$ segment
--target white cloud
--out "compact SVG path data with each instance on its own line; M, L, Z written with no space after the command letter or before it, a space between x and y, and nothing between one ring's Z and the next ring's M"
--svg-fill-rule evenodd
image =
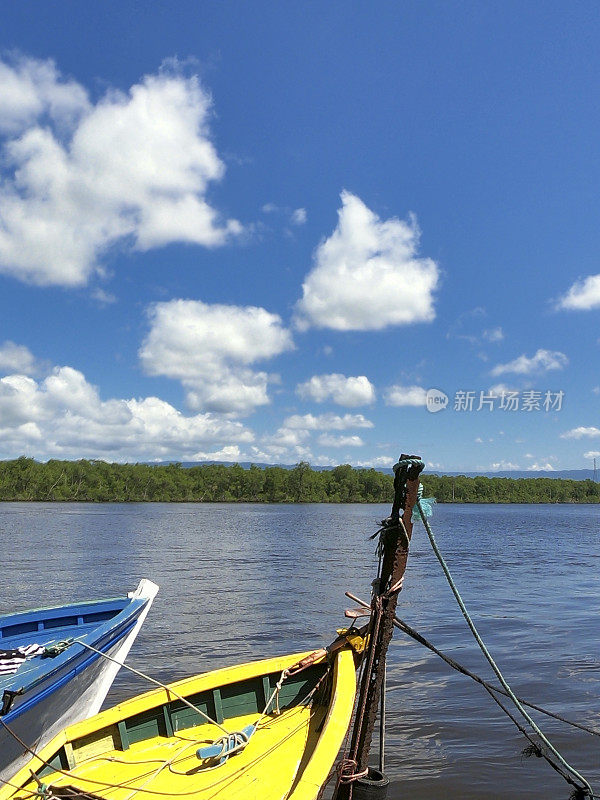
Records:
M7 340L0 345L0 370L27 375L35 375L40 370L37 362L33 355L26 346L16 344L9 340Z
M324 434L319 437L318 442L321 446L338 447L359 447L364 445L363 441L358 435L346 436L336 436L329 434Z
M267 390L271 376L264 372L256 372L248 367L255 362L266 360L294 347L290 332L284 328L280 317L261 308L206 304L200 301L186 300L174 300L155 304L149 311L151 329L140 349L139 354L147 374L164 376L181 381L188 392L188 404L194 409L223 413L244 414L270 402Z
M305 208L301 208L293 209L288 206L279 206L274 203L270 202L263 205L261 209L264 214L270 215L283 216L288 218L290 224L294 226L301 226L305 224L307 220L307 213Z
M255 460L272 461L280 463L295 463L301 459L322 465L339 463L325 455L314 456L306 443L312 431L341 431L353 428L372 428L374 424L360 414L346 414L342 416L329 413L320 415L293 415L285 419L282 425L274 434L263 437L261 441L262 451L254 455ZM319 445L327 447L356 447L364 445L359 436L335 436L324 433L318 440Z
M452 324L446 335L446 339L456 339L465 341L473 346L480 347L484 342L491 343L496 343L504 340L504 334L503 329L499 326L481 330L481 319L488 316L486 310L482 307L478 306L468 311L461 313ZM486 354L479 354L480 359L487 360Z
M483 339L491 343L495 343L504 340L504 335L503 331L501 327L496 327L496 328L484 330L482 334Z
M244 460L246 460L238 445L227 445L218 450L208 451L199 451L193 454L191 461L207 461L230 462L238 462Z
M595 438L600 436L600 428L592 426L587 427L583 426L580 426L561 434L561 438L568 439Z
M307 219L307 214L306 209L302 208L297 208L292 212L291 217L291 223L297 226L300 226L306 223Z
M499 383L491 386L488 391L489 393L501 398L502 394L506 394L518 391L517 388L503 383Z
M373 468L391 468L397 460L392 457L384 456L375 457L364 461L358 461L356 466L360 467ZM427 467L431 466L429 463Z
M322 242L315 251L313 268L303 283L303 296L296 306L296 323L300 330L316 327L343 330L378 330L389 326L431 321L435 318L433 293L438 284L439 272L436 264L432 259L418 258L419 231L414 218L407 222L394 218L383 221L356 196L344 190L341 195L342 204L337 227L330 237Z
M524 457L533 461L534 462L525 468L527 471L556 471L556 465L559 460L557 456L553 455L539 457L536 459L532 453L526 453Z
M528 375L555 370L563 369L569 363L566 355L560 352L538 349L534 356L530 358L525 355L520 356L511 362L504 364L500 364L493 368L490 374L494 376L510 373Z
M329 400L341 406L352 407L371 404L375 401L375 389L366 376L347 377L341 374L333 374L314 376L308 381L298 385L296 391L303 399L311 399L317 402L323 402Z
M302 446L309 435L308 431L289 428L284 425L277 430L274 434L263 439L263 444L272 445L283 448L295 448Z
M564 296L558 300L557 306L559 309L572 310L589 310L595 308L600 307L600 273L575 282Z
M426 390L418 386L410 386L392 385L384 393L384 399L387 406L426 406Z
M16 134L32 124L41 117L46 117L53 122L74 121L89 109L89 103L86 91L74 81L65 79L59 74L53 61L49 60L45 61L28 58L18 58L9 63L0 62L0 133Z
M210 414L184 415L172 406L156 397L101 400L97 388L88 383L82 373L70 367L55 367L51 375L40 381L21 375L8 375L0 380L0 458L10 458L26 453L39 458L97 458L120 461L155 460L194 460L205 453L254 441L253 433L238 422L221 419Z
M273 434L265 436L260 440L260 449L252 447L253 455L251 460L290 464L300 461L314 462L313 455L306 442L310 434L305 430L292 429L282 426Z
M3 144L4 177L0 187L0 270L21 280L40 285L80 286L87 283L110 246L129 244L142 251L177 241L212 247L224 244L231 236L241 233L241 225L235 220L222 220L205 198L209 184L222 178L225 169L210 139L211 98L196 78L165 71L145 77L126 94L110 90L93 106L81 85L63 80L52 63L28 59L12 65L0 63L0 123L11 136Z
M584 454L584 458L589 459L600 458L600 451L589 451L585 453Z
M503 460L496 462L492 463L489 468L489 471L504 471L519 470L520 466L512 462Z
M117 302L117 298L112 294L100 288L98 288L93 291L91 295L93 299L97 301L101 306L109 305Z
M345 430L355 428L374 428L373 423L361 414L346 414L343 416L336 415L332 413L317 415L308 414L302 415L293 415L285 419L283 424L288 428L311 430Z

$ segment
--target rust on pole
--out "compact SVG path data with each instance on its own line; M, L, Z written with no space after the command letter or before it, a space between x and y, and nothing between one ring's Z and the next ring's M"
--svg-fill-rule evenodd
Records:
M364 669L360 686L354 726L347 763L355 770L354 777L366 773L373 733L384 687L385 665L387 652L394 630L394 620L398 597L407 563L409 546L412 533L412 512L417 500L419 477L424 465L419 456L402 454L398 463L394 468L394 500L390 517L383 521L380 533L383 548L380 577L374 588L371 609L370 640L365 654ZM351 796L352 776L346 775L344 780L338 783L335 796L339 800Z

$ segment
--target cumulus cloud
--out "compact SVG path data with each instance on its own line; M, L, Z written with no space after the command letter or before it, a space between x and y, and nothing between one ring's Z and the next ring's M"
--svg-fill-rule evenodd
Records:
M584 454L584 458L589 459L591 459L600 458L600 451L589 451L585 453Z
M53 122L74 121L89 109L90 105L86 91L76 82L62 77L51 60L40 60L29 58L16 58L10 63L0 61L0 132L7 134L17 134L25 128L34 124L42 117Z
M557 305L558 309L573 310L588 310L600 307L600 273L575 282L570 288L565 295L558 300Z
M347 407L354 407L374 403L376 395L374 387L366 376L347 377L341 374L335 373L310 377L308 381L298 385L296 391L304 399L309 399L320 403L328 400L339 405Z
M266 372L256 372L249 367L252 363L269 359L293 348L292 334L282 325L281 317L262 308L208 304L198 301L181 299L156 304L149 309L150 330L140 349L139 355L146 372L151 375L164 376L181 381L187 391L188 404L194 409L222 413L245 414L270 402L267 390L270 377Z
M586 427L584 426L579 426L561 434L561 438L568 439L595 438L600 437L600 428L593 426Z
M303 296L296 305L296 324L301 331L313 327L341 330L378 330L389 326L431 321L435 318L433 294L439 282L439 270L434 260L418 257L419 231L414 218L408 222L393 218L383 221L355 195L345 191L341 194L342 206L338 213L338 225L332 234L317 247L314 256L314 267L303 282Z
M301 461L313 462L313 454L307 443L310 433L306 430L289 428L285 424L276 430L274 434L264 436L260 442L260 451L258 447L251 448L253 453L252 460L289 464Z
M37 360L26 346L16 344L9 340L5 340L0 346L0 371L12 372L27 375L34 375L38 373L39 367Z
M146 76L126 93L110 90L95 104L90 102L84 89L76 83L62 78L53 63L22 59L12 63L0 62L0 124L6 136L2 146L3 179L0 185L0 271L37 285L81 286L87 283L94 272L101 271L101 260L109 248L126 244L142 251L179 241L215 248L243 230L236 220L223 220L205 198L210 184L221 179L225 169L210 138L211 99L196 77L187 77L172 71Z
M156 397L102 400L96 387L86 381L84 374L70 367L55 367L51 374L40 382L24 375L8 375L0 380L0 457L7 458L24 454L34 454L36 458L97 458L120 461L155 460L197 460L253 440L254 434L240 423L207 414L184 415L168 403Z
M422 406L426 405L426 389L415 385L410 386L392 385L384 392L384 399L387 406Z
M508 363L498 365L492 369L490 374L493 376L498 376L509 373L528 375L550 371L563 369L569 363L566 355L558 351L551 351L543 349L538 349L534 356L530 357L523 355Z
M364 445L363 441L358 435L344 436L336 436L329 434L324 434L319 437L318 442L321 446L338 447L360 447Z
M315 430L345 430L355 428L374 428L373 423L361 414L346 414L342 416L336 415L332 413L317 415L308 414L302 415L292 415L284 420L284 426L294 429Z
M309 435L308 431L289 428L284 425L277 429L275 434L264 437L261 443L281 448L296 448L301 447Z

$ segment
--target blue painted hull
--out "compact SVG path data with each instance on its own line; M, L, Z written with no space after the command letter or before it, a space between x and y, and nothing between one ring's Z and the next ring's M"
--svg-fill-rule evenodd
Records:
M22 694L15 695L8 711L0 719L0 780L6 780L30 758L26 746L35 750L64 727L98 712L120 666L84 646L86 644L122 662L126 656L147 614L158 587L149 581L142 581L136 592L127 598L68 606L58 609L46 609L0 618L0 648L7 649L36 641L45 645L65 639L76 640L66 650L54 658L34 658L12 675L0 679L0 692L24 690Z

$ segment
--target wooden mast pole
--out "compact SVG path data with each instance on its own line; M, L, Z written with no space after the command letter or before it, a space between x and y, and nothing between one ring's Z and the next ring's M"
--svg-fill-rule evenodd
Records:
M352 780L348 781L350 770L355 770L354 775L359 775L367 770L373 732L384 686L386 654L394 631L394 620L398 596L407 563L409 545L412 532L412 512L417 500L419 477L424 465L420 457L403 454L395 467L394 500L390 517L382 522L383 549L380 579L374 590L372 600L372 620L369 645L365 654L365 666L362 678L346 773L336 787L335 798L341 800L351 796Z

